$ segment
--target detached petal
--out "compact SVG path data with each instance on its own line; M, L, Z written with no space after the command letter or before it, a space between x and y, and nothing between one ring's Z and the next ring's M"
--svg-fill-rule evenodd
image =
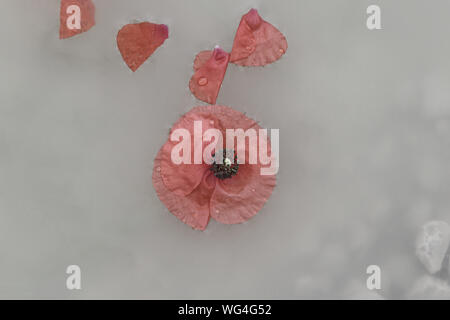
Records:
M263 66L272 63L281 58L287 50L287 41L284 35L276 28L271 24L261 18L256 9L251 9L247 14L243 16L236 33L231 54L230 62L243 66Z
M215 104L218 95L228 66L229 58L229 54L220 48L215 48L207 61L206 58L208 56L207 51L202 51L196 58L194 62L194 67L195 73L191 78L189 84L190 90L197 99L211 104Z
M87 31L91 29L95 24L95 6L92 0L62 0L60 7L60 39L65 39ZM70 21L76 22L76 19L80 19L79 24L74 23L74 27L72 27ZM79 12L75 11L79 10Z
M148 22L142 22L144 23L128 24L120 29L117 35L117 45L123 59L131 70L134 72L152 55L157 48L161 46L168 37L168 27L163 24L156 24Z

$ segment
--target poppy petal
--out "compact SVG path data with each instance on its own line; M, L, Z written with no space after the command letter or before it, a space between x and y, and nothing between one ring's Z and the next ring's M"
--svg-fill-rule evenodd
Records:
M249 128L260 129L258 122L248 117L243 113L235 110L231 108L224 106L213 106L212 111L214 115L218 120L218 128L225 132L226 129L241 129L245 130Z
M126 25L120 29L117 35L117 42L118 48L124 60L130 69L134 72L148 59L159 46L161 46L168 37L168 27L163 24L156 24L148 22L142 22L144 23L130 24Z
M245 222L258 213L267 201L271 194L276 184L276 175L260 175L260 165L241 165L236 175L229 179L222 180L217 183L211 198L211 215L216 221L226 224L235 224Z
M176 216L180 220L195 229L204 230L208 224L210 215L210 198L215 185L215 179L210 179L211 173L207 171L202 178L202 181L189 195L183 196L178 195L172 192L168 189L161 176L161 161L164 156L164 151L161 149L155 159L154 164L152 179L154 187L159 198L172 214Z
M178 144L182 142L168 140L161 149L162 151L160 159L161 173L163 180L169 190L181 196L190 194L200 183L205 171L209 168L205 163L195 164L195 147L199 148L201 153L205 144L208 144L208 141L196 146L194 140L194 121L201 121L202 126L202 130L201 134L208 129L214 127L214 118L209 112L202 112L194 109L182 116L173 126L171 130L170 137L178 129L183 129L188 131L190 135L190 164L186 163L175 164L171 157L173 148Z
M261 175L262 164L258 162L257 164L248 164L250 148L248 139L245 139L245 157L247 162L240 164L237 174L229 179L219 180L211 199L211 216L216 220L222 223L229 224L234 224L246 221L259 212L270 196L276 184L276 175ZM240 112L224 106L209 106L212 111L217 118L219 127L224 131L227 129L241 129L246 130L250 128L257 130L261 129L257 122ZM271 155L271 149L270 140L267 138L267 152ZM257 136L261 138L258 131Z
M230 62L243 66L263 66L272 63L281 58L287 50L287 41L284 35L276 28L271 24L261 18L256 9L251 9L248 13L243 16L240 23L235 37L231 54Z
M190 90L197 99L211 104L215 104L218 95L226 72L229 60L229 54L220 48L216 47L207 61L205 61L206 53L205 51L201 52L195 59L194 66L195 73L191 78L189 84Z
M206 50L198 53L195 58L194 61L193 67L194 71L196 71L206 63L211 57L213 53L213 51L211 50Z
M243 113L226 106L214 105L208 105L206 106L199 106L195 107L188 112L185 116L194 114L201 117L206 120L210 120L210 124L215 128L223 131L224 136L225 138L225 129L235 129L240 128L245 130L252 127L256 129L260 129L258 122L248 117ZM215 120L212 124L211 120Z
M60 7L60 39L65 39L87 31L92 28L95 24L95 6L91 0L62 0Z
M162 148L162 153L160 159L161 175L164 182L169 190L174 193L181 196L190 194L200 183L203 176L207 169L207 167L203 164L174 164L171 158L171 151L175 144L171 141L167 141Z

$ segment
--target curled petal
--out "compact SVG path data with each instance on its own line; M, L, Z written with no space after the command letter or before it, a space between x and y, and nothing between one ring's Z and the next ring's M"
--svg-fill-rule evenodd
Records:
M194 61L193 67L194 71L197 71L201 67L212 57L213 51L211 50L206 50L198 53L195 58Z
M161 161L164 156L164 152L162 148L155 159L154 164L152 179L154 187L159 198L173 215L193 228L200 230L204 230L209 222L210 214L210 198L215 186L215 180L211 178L211 172L205 172L200 182L189 195L182 196L178 195L167 188L161 176Z
M197 99L211 104L215 104L218 95L228 66L229 58L229 54L220 48L215 48L207 61L206 58L208 56L207 51L203 51L195 58L194 67L195 73L191 78L189 84L190 90Z
M243 16L236 33L230 58L230 62L243 66L263 66L272 63L281 58L287 50L287 42L285 36L276 28L271 24L261 18L256 9L251 9L247 14Z

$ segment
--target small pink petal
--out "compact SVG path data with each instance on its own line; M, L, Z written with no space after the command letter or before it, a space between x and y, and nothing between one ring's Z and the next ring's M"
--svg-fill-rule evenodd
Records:
M95 6L91 0L61 0L60 11L60 39L65 39L87 31L92 28L95 24ZM80 23L78 29L74 19L76 19L76 10L70 10L72 6L78 7ZM74 27L69 28L73 23Z
M142 22L144 23L133 24L129 24L120 29L117 35L117 45L122 57L130 69L134 72L150 57L159 46L161 46L168 37L168 26L161 24L156 24L148 22Z
M251 9L247 14L243 16L236 33L231 53L230 62L243 66L263 66L274 62L279 59L285 54L288 45L285 37L281 32L268 22L263 20L255 9Z
M218 95L226 72L229 60L229 54L220 48L215 48L211 53L207 51L203 51L197 55L194 64L195 74L190 78L189 87L194 96L200 100L211 104L215 104ZM209 56L209 59L205 59Z

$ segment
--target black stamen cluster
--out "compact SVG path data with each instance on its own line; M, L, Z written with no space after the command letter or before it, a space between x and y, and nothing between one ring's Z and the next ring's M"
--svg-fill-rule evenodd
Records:
M210 170L213 171L214 175L221 180L229 178L237 174L239 168L239 164L237 162L237 156L235 153L233 163L230 165L225 164L225 160L227 157L227 153L223 151L222 155L223 159L222 158L222 163L217 163L215 159L214 162L211 166ZM213 157L215 157L215 154L213 154Z

